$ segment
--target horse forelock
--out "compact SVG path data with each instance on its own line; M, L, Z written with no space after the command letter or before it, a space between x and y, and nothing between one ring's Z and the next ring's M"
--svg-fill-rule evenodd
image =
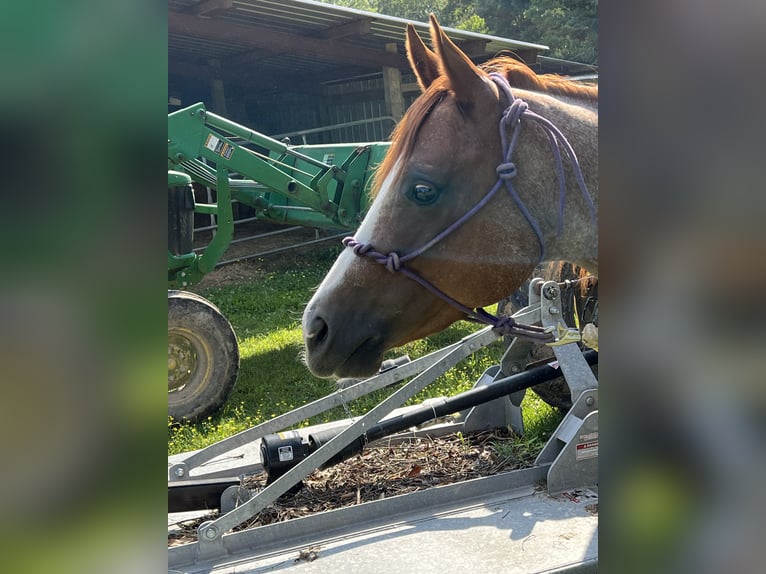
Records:
M400 159L406 161L412 152L418 131L435 106L443 99L448 90L446 78L442 77L434 81L410 106L402 119L397 125L391 136L391 145L387 154L375 173L372 189L372 197L376 197L380 190L381 186ZM392 181L392 185L396 185L396 181Z

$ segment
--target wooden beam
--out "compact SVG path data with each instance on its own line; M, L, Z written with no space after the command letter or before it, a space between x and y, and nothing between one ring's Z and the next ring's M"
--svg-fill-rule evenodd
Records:
M210 75L210 93L212 105L211 111L223 116L227 116L228 114L223 80L220 73L220 62L216 59L210 59L208 64L213 73Z
M334 40L354 35L357 36L362 36L370 33L372 19L364 17L342 24L325 29L318 33L316 37L329 40Z
M272 52L259 48L249 50L227 57L226 62L229 67L252 64L267 58L273 56Z
M351 45L337 41L303 36L233 23L215 19L204 19L194 16L170 11L168 15L168 30L170 34L181 34L214 40L220 42L230 42L254 48L260 48L276 53L289 53L305 56L310 55L320 59L376 68L387 66L402 69L408 69L409 65L405 56Z
M530 67L537 63L538 50L514 50L514 52L519 59L521 61Z
M457 41L456 44L460 47L462 51L470 57L479 56L483 56L486 51L486 46L489 40L476 39L468 40Z
M402 93L417 92L421 92L422 90L421 85L415 82L410 83L405 83L401 84L401 89Z
M168 69L169 75L184 78L188 78L198 82L203 82L212 77L217 77L224 81L226 85L231 87L238 86L246 87L252 91L257 91L259 87L263 87L267 85L278 85L282 90L319 95L319 84L327 78L314 75L298 77L286 70L283 74L273 73L265 74L255 68L250 69L242 66L233 68L223 63L219 69L208 64L174 58L170 58Z
M385 103L387 113L393 117L398 122L403 117L405 109L401 85L401 72L398 68L383 66L383 72ZM388 43L385 50L390 53L397 53L397 47L396 43Z

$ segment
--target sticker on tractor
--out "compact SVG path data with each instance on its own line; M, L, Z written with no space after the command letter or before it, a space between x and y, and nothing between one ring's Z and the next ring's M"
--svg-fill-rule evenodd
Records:
M284 462L293 460L294 456L293 455L293 451L292 446L283 446L278 448L278 457L280 462Z
M224 145L220 153L220 155L226 159L230 159L234 149L234 147L227 143L224 143Z
M220 139L211 134L209 134L206 139L205 143L205 147L217 153L217 147L221 143Z
M208 134L204 145L208 149L226 159L230 159L234 149L232 145L221 140L212 134Z

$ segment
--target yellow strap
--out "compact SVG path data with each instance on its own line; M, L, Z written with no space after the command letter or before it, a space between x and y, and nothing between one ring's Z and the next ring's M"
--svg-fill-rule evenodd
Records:
M559 346L575 342L578 342L582 339L579 331L575 329L569 329L558 323L555 328L555 341L545 344L549 346ZM554 332L554 328L550 328L550 332Z

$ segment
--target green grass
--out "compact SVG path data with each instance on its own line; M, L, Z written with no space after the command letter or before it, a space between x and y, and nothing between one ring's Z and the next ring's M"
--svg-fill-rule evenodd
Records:
M237 335L240 349L240 371L238 380L228 401L217 414L197 423L179 423L168 420L168 455L201 448L331 393L336 388L332 381L314 377L300 360L302 345L300 319L305 305L338 254L338 248L322 248L284 258L273 258L259 262L258 280L228 286L193 289L217 305L231 323ZM469 357L434 382L406 404L416 404L428 397L451 396L471 388L483 371L500 360L503 342L499 341ZM561 419L558 413L529 391L524 401L527 435L518 445L528 442L526 449L539 448ZM460 321L442 333L389 352L391 357L407 354L414 359L453 343L481 327ZM356 416L363 414L392 392L391 386L347 404L348 412ZM336 408L304 421L299 427L348 417L347 410Z

